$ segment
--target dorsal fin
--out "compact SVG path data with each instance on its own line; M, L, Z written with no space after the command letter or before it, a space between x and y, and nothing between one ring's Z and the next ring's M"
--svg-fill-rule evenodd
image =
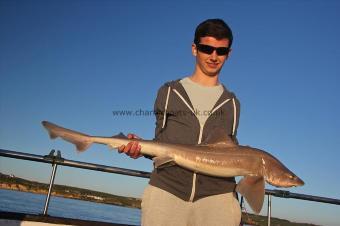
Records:
M216 127L211 131L207 137L201 144L206 145L222 146L227 147L232 147L237 146L233 141L231 137L227 135L227 134L222 128L218 127Z
M128 138L124 133L120 132L120 133L111 137L116 138L126 138L127 139Z

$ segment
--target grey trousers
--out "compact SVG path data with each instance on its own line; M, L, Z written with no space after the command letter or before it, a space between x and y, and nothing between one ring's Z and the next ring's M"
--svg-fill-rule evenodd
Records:
M148 185L144 192L142 200L142 218L141 222L142 226L235 226L240 224L241 218L241 211L239 203L232 193L229 193L207 197L193 202L187 202L163 190L153 186Z

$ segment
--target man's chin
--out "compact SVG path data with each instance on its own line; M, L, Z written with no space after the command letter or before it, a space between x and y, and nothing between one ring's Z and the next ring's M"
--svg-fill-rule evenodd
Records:
M208 72L204 73L210 77L217 77L219 74L221 70L217 70L219 71L206 71Z

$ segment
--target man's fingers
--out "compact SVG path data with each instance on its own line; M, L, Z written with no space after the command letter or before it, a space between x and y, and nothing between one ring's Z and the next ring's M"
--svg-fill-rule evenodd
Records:
M141 145L139 145L136 141L136 145L134 149L134 153L132 155L132 152L130 157L134 158L135 159L136 159L142 156L141 152L140 154L141 149Z
M135 159L140 157L141 155L140 150L141 152L141 146L138 141L132 141L125 145L120 145L122 146L118 147L118 151L119 153L123 153L123 152L130 157ZM135 139L135 137L139 138L139 137L133 134L128 134L128 138L131 139Z
M138 155L138 149L137 151L138 147L138 142L131 142L132 144L130 149L129 154L131 157L134 157Z
M118 152L121 153L122 153L125 147L125 145L121 145L118 149Z
M138 142L132 142L131 149L134 153L137 149L138 147Z
M140 145L137 145L137 146L134 153L130 156L135 159L140 157L141 156L142 156L140 152Z
M132 142L130 142L124 147L123 152L127 154L130 152L132 144Z

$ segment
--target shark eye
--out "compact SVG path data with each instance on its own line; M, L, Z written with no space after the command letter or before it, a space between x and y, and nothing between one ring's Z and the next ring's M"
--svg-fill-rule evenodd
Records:
M289 178L292 179L296 179L296 176L292 175L290 175Z

